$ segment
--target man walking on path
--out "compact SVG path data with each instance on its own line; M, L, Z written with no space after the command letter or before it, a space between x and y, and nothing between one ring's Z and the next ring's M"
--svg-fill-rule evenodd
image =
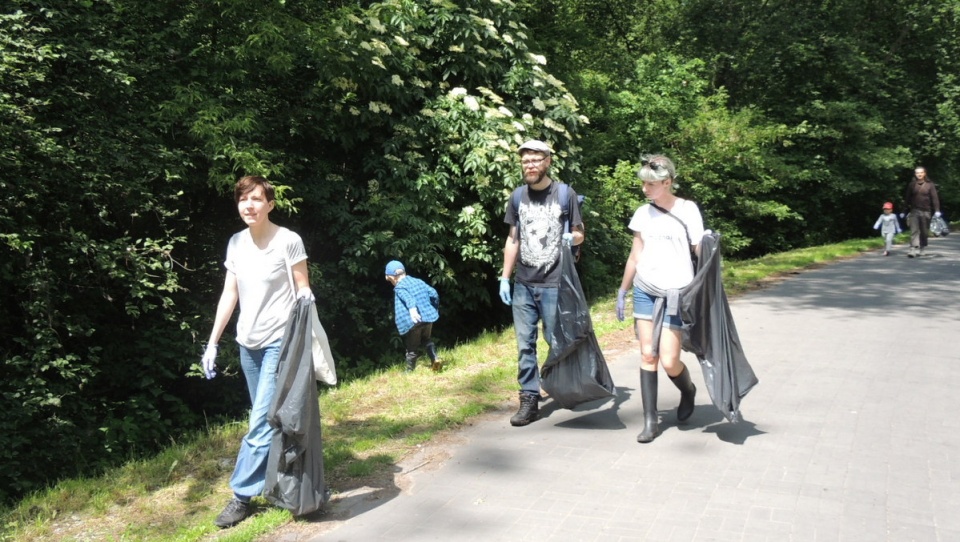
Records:
M520 197L511 197L504 220L510 227L504 250L504 264L501 276L499 294L504 304L512 306L518 349L519 411L509 420L513 426L525 426L538 418L540 391L540 379L537 352L538 322L543 321L544 337L550 337L556 321L558 290L562 270L560 265L561 243L580 245L584 239L584 229L576 194L571 187L562 191L559 183L550 178L549 173L553 150L542 141L530 140L519 147L524 186L519 187ZM513 296L510 291L510 279L516 269ZM559 201L564 192L568 201Z
M923 256L927 245L931 219L930 215L940 217L940 205L936 186L928 177L924 167L917 167L914 172L914 176L906 188L904 199L908 211L907 220L911 234L910 249L907 254L909 258Z

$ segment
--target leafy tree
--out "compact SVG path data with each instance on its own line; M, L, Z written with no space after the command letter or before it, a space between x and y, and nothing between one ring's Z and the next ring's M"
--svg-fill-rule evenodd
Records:
M160 385L176 378L177 342L168 331L180 329L181 321L172 306L178 287L175 248L183 238L173 231L176 220L176 181L168 172L169 153L142 122L135 90L136 70L126 55L108 46L115 37L97 21L120 23L110 6L71 4L60 9L46 9L23 3L24 10L0 15L0 74L0 161L6 174L0 181L4 202L0 209L0 269L3 279L0 325L4 335L0 352L5 367L0 396L6 416L0 424L1 500L31 488L39 481L100 464L103 457L126 453L165 438L174 420L190 416L181 402Z
M586 135L584 145L596 149L610 149L609 161L618 165L598 168L596 177L601 185L599 220L611 219L607 227L621 234L610 240L622 248L608 251L624 257L629 244L624 242L625 227L633 213L645 201L636 175L641 155L664 153L678 165L678 195L696 200L704 212L707 226L723 233L727 251L734 253L746 250L771 250L771 236L757 238L748 226L751 222L766 223L795 222L800 218L786 205L774 199L780 184L776 174L781 165L774 152L792 136L786 127L773 125L751 108L733 112L726 107L728 98L723 90L715 90L710 85L704 63L696 60L686 61L671 55L646 55L636 61L633 77L614 86L604 75L593 73L584 85L589 96L603 96L603 100L586 100L587 114L608 126L608 133Z
M754 106L773 121L790 126L795 134L790 145L779 153L789 168L779 200L790 203L807 220L788 235L792 246L835 240L868 231L867 224L885 199L897 200L914 164L945 153L929 144L936 139L933 115L938 57L936 44L946 28L935 6L922 2L867 2L854 0L830 3L760 2L685 2L681 21L710 20L712 25L682 25L676 51L713 59L716 83L728 89L733 106Z
M65 475L91 470L149 448L199 421L201 411L215 413L243 404L235 377L203 383L189 377L223 280L220 262L228 235L241 227L228 197L235 178L246 173L266 174L279 186L282 220L306 239L321 310L345 372L361 370L393 347L367 338L391 330L381 266L397 256L440 287L453 334L481 331L467 326L472 312L495 324L491 295L503 237L502 210L509 189L519 182L515 149L524 138L541 137L555 145L565 171L577 171L574 137L585 121L562 83L545 70L545 59L529 50L511 4L394 1L336 6L302 2L160 2L143 5L123 0L70 3L52 10L24 0L0 19L2 52L0 102L5 203L0 219L4 380L0 396L11 415L2 422L0 500ZM220 360L231 374L229 344ZM215 392L195 394L198 384Z

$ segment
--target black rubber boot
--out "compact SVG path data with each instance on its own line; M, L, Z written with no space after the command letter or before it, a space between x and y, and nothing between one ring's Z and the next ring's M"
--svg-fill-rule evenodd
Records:
M681 373L677 377L669 377L673 383L681 392L681 398L677 413L678 420L682 422L688 419L693 413L695 406L695 400L696 388L691 379L690 374L685 364L681 364L683 368Z
M511 425L516 426L524 426L538 419L539 396L520 392L520 403L519 410L510 420Z
M653 441L660 433L657 406L658 382L658 371L647 371L640 369L641 393L642 401L644 412L644 430L637 436L637 441L641 443L648 443Z
M407 352L405 358L405 371L410 372L414 371L416 367L418 355L416 352Z

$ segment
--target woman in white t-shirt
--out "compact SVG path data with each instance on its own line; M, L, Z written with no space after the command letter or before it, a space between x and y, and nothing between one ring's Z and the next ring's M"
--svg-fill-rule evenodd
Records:
M677 291L692 282L694 272L691 251L699 251L699 244L704 232L701 214L695 202L679 198L673 192L675 166L666 156L656 155L645 161L637 176L643 181L643 191L650 202L636 211L629 225L634 233L631 252L626 264L617 299L617 318L623 322L626 293L632 288L635 323L641 344L641 362L640 373L642 402L644 411L644 430L637 436L638 443L652 442L660 433L657 409L658 365L662 365L666 373L681 392L681 398L677 413L678 419L683 422L693 414L696 389L687 368L680 360L682 322L680 318Z
M286 324L297 300L303 298L313 299L309 284L306 251L299 235L270 221L269 214L275 207L275 189L264 177L247 175L237 182L234 193L240 217L248 228L233 235L228 243L225 262L226 278L217 309L213 328L202 361L203 368L208 379L216 375L215 362L218 342L238 303L240 308L236 331L241 363L252 405L248 432L243 439L230 484L235 494L214 523L221 528L231 527L251 514L250 499L263 491L272 432L267 419L267 413L276 389L276 377L281 343Z

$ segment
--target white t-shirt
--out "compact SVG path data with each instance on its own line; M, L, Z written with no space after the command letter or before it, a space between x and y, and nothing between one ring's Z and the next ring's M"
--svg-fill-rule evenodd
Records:
M236 337L239 344L249 349L258 350L281 338L295 301L295 296L288 267L307 259L303 243L299 235L281 226L265 250L259 249L253 241L249 229L234 234L229 241L224 266L236 275L238 287L240 312L238 320Z
M694 273L690 252L690 244L700 244L704 231L702 218L698 207L694 202L678 198L670 211L686 225L688 231L675 219L655 209L652 205L646 204L640 207L635 213L629 224L629 229L640 233L643 244L643 249L638 257L634 285L639 287L639 276L648 283L664 290L684 287L692 281Z

